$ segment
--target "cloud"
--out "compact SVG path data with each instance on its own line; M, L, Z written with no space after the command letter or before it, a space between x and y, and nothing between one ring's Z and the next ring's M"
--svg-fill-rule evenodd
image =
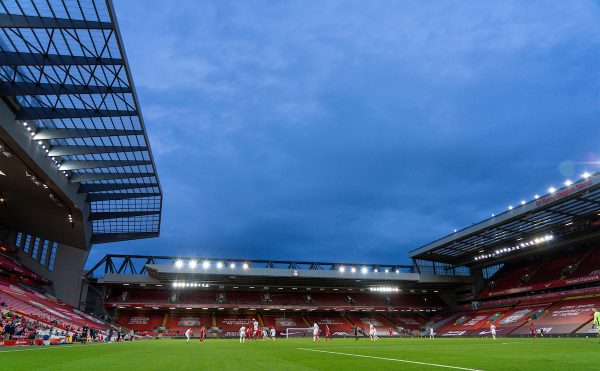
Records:
M127 1L115 5L165 195L161 238L110 245L110 249L171 254L310 260L408 261L408 251L485 218L564 180L560 164L571 160L574 173L598 170L600 165L589 163L600 156L599 110L600 12L596 2L446 1L431 3L415 1L326 2ZM109 251L100 245L93 251Z

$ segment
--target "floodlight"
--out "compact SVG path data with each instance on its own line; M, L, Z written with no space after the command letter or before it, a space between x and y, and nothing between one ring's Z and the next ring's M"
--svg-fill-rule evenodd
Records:
M342 273L346 272L345 271L345 267L341 266L340 268L339 266L339 271Z
M218 270L219 269L223 268L223 263L221 262L217 262L216 267L217 265Z
M362 267L361 270L362 273L365 274L368 272L368 268L366 267Z
M182 268L183 266L183 262L182 260L178 260L175 262L175 266L178 268Z
M556 188L552 187L551 186L548 190L548 192L552 194L552 193L556 192Z
M198 263L194 260L191 260L189 263L189 267L193 269L196 268L197 264Z
M582 176L585 180L586 179L590 177L591 175L590 173L586 171L586 172L583 173Z
M208 269L210 266L210 262L208 261L204 261L202 265L204 269Z
M243 263L243 269L248 269L249 267L248 263Z

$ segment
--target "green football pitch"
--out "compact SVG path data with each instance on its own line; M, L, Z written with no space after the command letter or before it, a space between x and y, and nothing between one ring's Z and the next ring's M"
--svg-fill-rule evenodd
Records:
M5 370L188 370L211 369L262 370L377 370L392 369L425 370L600 370L600 341L595 338L543 338L535 339L515 338L494 340L489 339L382 339L373 343L365 339L335 339L331 342L314 344L308 339L279 339L275 341L260 341L241 344L236 340L208 340L201 344L197 340L191 341L166 339L107 344L69 345L60 346L5 349L0 350L0 369Z

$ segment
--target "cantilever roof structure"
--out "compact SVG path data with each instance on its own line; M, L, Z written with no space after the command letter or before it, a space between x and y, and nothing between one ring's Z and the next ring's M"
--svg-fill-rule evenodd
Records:
M585 224L585 220L600 221L600 173L587 175L575 182L558 189L553 190L548 194L522 204L509 210L423 246L410 252L411 258L455 264L468 264L476 262L476 255L493 255L496 250L522 244L529 238L539 238L546 234L551 234L559 240L570 238L576 233L587 233L595 230L593 226ZM583 225L575 224L583 220Z
M111 1L107 0L0 0L0 96L14 112L16 120L30 130L32 139L44 149L49 160L72 183L79 184L79 193L85 193L90 207L88 220L92 225L92 243L96 243L158 236L160 228L162 193L144 124Z

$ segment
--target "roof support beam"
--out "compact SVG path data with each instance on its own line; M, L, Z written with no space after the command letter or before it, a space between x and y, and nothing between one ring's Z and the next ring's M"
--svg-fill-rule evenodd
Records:
M120 179L143 178L148 178L157 176L155 173L73 173L70 178L71 182L87 182L92 181L113 180Z
M139 198L154 197L158 197L162 195L157 192L132 193L127 193L92 193L88 194L87 199L88 202L96 202L107 201L128 199Z
M110 191L131 189L150 188L154 187L158 187L158 183L119 183L117 184L80 184L79 193L86 193L95 192Z
M587 203L598 205L600 205L600 202L588 199L588 198L583 197L579 197L579 198L576 199L579 200L580 200Z
M13 67L22 66L42 66L81 65L87 65L91 66L96 65L122 65L124 61L122 59L114 58L107 58L88 56L79 56L63 55L45 54L18 52L0 51L0 65Z
M91 109L69 108L32 107L22 107L16 114L16 119L21 120L57 119L80 118L103 117L138 116L138 111L122 110L109 110Z
M129 233L97 233L92 235L91 242L94 243L101 243L114 242L128 240L149 238L158 237L160 233L156 232L133 232Z
M131 88L127 86L123 87L116 86L112 87L108 86L90 85L57 84L47 83L43 83L37 84L33 82L0 82L0 96L46 95L100 94L123 93L131 93Z
M113 129L87 129L65 128L42 128L37 131L33 138L35 140L41 140L60 139L73 138L96 137L111 137L120 136L139 135L143 135L143 130Z
M97 220L102 220L124 218L152 215L156 215L160 214L160 210L153 210L149 211L124 211L102 212L94 212L90 213L88 220L90 221Z
M152 165L152 161L148 160L96 160L92 161L78 160L68 160L62 162L59 168L60 171L75 170L97 168L117 167L128 166L135 166Z
M48 156L55 156L78 155L90 154L113 153L130 152L147 151L147 148L142 146L52 146L48 152Z
M58 29L104 29L109 30L113 28L111 22L103 22L80 20L76 20L61 18L30 16L10 14L0 14L0 28L35 28Z

